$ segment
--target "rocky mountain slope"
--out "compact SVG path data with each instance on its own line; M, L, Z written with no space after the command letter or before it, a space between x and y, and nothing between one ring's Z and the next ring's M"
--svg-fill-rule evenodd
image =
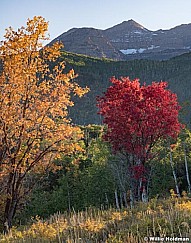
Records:
M159 60L166 60L170 58L191 51L191 24L185 24L166 30L162 30L152 31L147 29L133 20L128 20L105 30L101 30L92 28L74 28L62 34L52 41L50 44L56 41L62 41L64 44L64 50L75 53L88 55L89 56L102 58L103 57L110 58L116 60L146 59Z

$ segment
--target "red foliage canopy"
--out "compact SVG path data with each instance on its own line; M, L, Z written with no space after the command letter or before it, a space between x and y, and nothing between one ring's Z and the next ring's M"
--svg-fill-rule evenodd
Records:
M113 85L108 88L103 97L98 97L98 102L99 112L104 118L104 123L108 125L108 130L105 136L106 141L110 141L115 151L125 150L125 151L134 155L144 163L148 157L151 149L159 138L176 137L180 131L181 125L178 120L178 113L180 109L177 100L177 96L169 90L167 90L167 82L154 82L150 85L145 84L141 86L138 79L131 80L127 77L123 77L119 80L114 77L110 79Z

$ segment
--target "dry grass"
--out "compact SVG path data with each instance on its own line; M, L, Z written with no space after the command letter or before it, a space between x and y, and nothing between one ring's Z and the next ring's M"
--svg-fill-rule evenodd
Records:
M118 210L112 209L107 210L89 209L83 212L59 214L52 215L49 220L43 220L38 217L35 218L30 226L21 228L13 228L8 236L0 235L0 242L13 242L17 243L25 242L29 243L36 242L88 243L100 242L113 243L126 243L124 242L139 243L144 242L144 236L167 237L189 237L191 241L191 201L187 198L177 199L174 197L167 200L159 200L153 199L147 204L140 203L133 210L127 209Z

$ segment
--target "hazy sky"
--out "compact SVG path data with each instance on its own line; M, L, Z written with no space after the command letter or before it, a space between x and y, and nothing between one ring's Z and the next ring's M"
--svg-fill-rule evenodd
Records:
M49 23L49 28L50 38L52 39L73 27L93 27L101 29L105 29L129 19L133 19L148 29L152 30L163 29L168 29L177 25L191 23L191 0L115 0L0 0L0 7L1 11L0 20L0 40L2 40L5 32L5 28L11 26L16 29L26 24L27 18L31 18L36 15L42 15Z

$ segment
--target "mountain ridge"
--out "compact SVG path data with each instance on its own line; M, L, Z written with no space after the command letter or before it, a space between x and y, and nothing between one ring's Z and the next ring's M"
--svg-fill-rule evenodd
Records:
M75 53L88 55L89 56L101 58L110 58L116 60L148 59L155 60L167 60L173 57L191 51L191 23L179 25L167 30L160 29L155 31L149 30L137 22L132 19L115 25L104 30L91 27L73 28L63 33L50 42L49 45L57 41L61 41L64 45L64 50Z

